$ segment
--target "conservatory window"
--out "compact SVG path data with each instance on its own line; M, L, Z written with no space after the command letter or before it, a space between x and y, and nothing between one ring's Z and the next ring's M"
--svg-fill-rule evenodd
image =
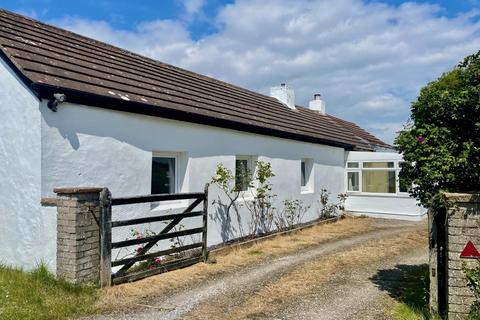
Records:
M394 162L364 162L363 164L363 168L394 168Z
M350 191L359 191L359 172L348 172L347 175L347 190Z
M407 192L408 189L399 177L402 162L390 161L358 161L356 162L347 162L346 167L346 179L347 191L352 192L387 194L393 194Z
M347 164L347 168L359 168L359 163L357 162L348 162Z
M396 193L395 182L395 171L379 170L362 170L362 192L379 193Z

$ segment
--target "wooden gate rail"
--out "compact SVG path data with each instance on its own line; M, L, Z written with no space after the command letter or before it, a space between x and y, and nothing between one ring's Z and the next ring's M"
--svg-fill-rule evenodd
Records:
M187 266L202 261L206 261L208 253L207 248L207 233L208 185L206 185L204 193L197 193L162 194L110 199L104 201L101 218L101 245L102 251L101 272L102 278L100 285L104 286L137 280L149 276ZM111 221L111 207L114 206L164 201L175 200L195 200L181 213L115 221ZM114 228L160 221L170 221L161 231L151 236L135 239L131 239L115 242L111 242L111 229ZM201 252L195 256L176 259L166 263L162 263L153 269L131 272L127 272L135 263L152 259L159 257L193 250L201 247ZM200 242L148 253L159 241L194 234L201 234L203 238ZM111 256L111 250L141 244L146 244L139 248L134 256L112 261ZM202 216L202 227L170 232L184 219ZM111 267L123 266L117 272L112 274ZM201 211L192 211L203 201L203 207Z
M171 220L179 218L188 218L192 217L201 216L203 215L203 211L193 211L189 213L172 214L168 215L150 217L133 219L128 220L116 221L112 221L112 227L116 227L132 225L147 223L154 222Z
M198 193L189 193L167 194L162 194L139 196L132 197L116 198L112 199L112 205L122 205L143 203L156 202L166 201L173 200L199 199L203 199L206 193L201 193L197 192Z
M117 242L112 242L112 249L126 247L137 244L157 242L161 240L169 239L182 236L195 234L203 232L203 227L197 228L178 231L170 233L166 233L148 237L137 239L126 240Z

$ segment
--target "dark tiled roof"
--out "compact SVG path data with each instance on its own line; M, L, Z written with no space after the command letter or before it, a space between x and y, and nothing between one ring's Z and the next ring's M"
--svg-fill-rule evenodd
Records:
M351 123L303 108L292 110L273 98L129 52L125 50L66 31L4 10L0 10L0 46L2 54L22 79L41 98L51 98L53 93L59 92L67 94L67 101L130 112L146 114L292 139L338 146L348 149L372 150L372 144L385 144Z
M367 143L374 149L381 148L393 149L394 147L384 142L363 129L354 123L335 117L331 115L326 115L329 117L340 125L344 127L361 139L362 139Z

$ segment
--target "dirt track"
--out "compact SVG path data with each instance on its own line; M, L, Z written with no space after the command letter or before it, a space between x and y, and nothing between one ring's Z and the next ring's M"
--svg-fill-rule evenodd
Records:
M159 295L139 309L108 315L98 316L91 319L341 319L387 319L389 310L394 302L390 296L395 294L388 284L399 280L405 276L405 270L424 264L427 260L425 224L383 220L371 220L375 228L367 233L330 241L293 253L270 259L265 259L260 262L223 275L200 282L168 295Z

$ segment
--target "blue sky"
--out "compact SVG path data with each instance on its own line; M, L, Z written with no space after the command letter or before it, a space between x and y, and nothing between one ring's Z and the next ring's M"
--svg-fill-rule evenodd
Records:
M417 95L420 88L457 64L463 57L480 50L480 0L449 1L445 0L406 2L398 0L371 1L367 0L194 0L128 1L85 0L81 1L28 0L12 1L2 0L0 7L32 17L145 55L267 94L270 86L285 82L295 89L298 104L306 105L314 92L321 92L327 103L327 112L355 122L388 142L392 142L397 132L408 119L410 103Z
M75 16L95 20L102 20L106 21L115 28L131 29L143 21L162 19L169 19L174 20L186 18L185 6L183 1L175 0L145 0L133 2L131 1L115 1L93 0L71 1L37 0L20 0L18 1L1 1L3 8L13 11L29 15L41 20L54 20L66 16ZM234 1L220 0L211 0L202 2L202 16L191 21L189 29L193 37L198 39L205 35L215 32L215 26L211 19L217 14L219 9Z
M0 2L2 8L32 16L41 20L53 20L65 16L76 16L94 20L105 20L116 28L122 28L131 29L143 21L162 19L183 19L185 15L185 7L182 0L148 0L136 1L134 6L131 1L119 0L115 1L99 0L66 1L52 0L18 0L14 1L4 0ZM193 38L198 39L204 36L215 32L217 28L212 20L223 6L236 2L232 0L208 0L202 2L202 17L196 19L188 26ZM429 1L422 0L414 2L421 3L436 4L442 8L441 13L450 17L480 7L480 0L445 0ZM394 0L379 1L375 0L369 2L385 3L397 6L408 1Z

